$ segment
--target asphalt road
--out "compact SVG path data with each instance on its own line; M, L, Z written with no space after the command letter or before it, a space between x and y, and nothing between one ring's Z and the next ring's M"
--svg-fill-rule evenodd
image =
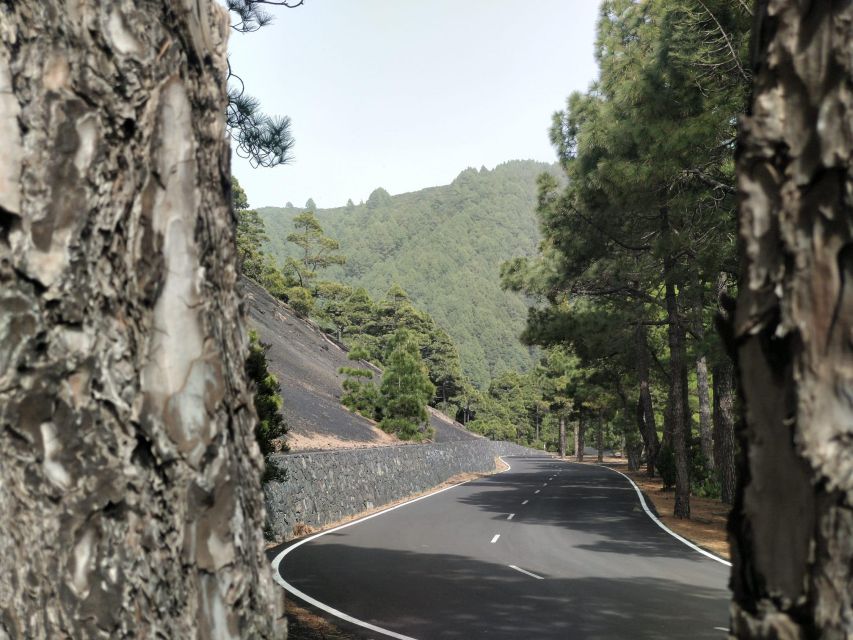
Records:
M602 638L724 638L728 622L728 567L704 556L666 533L641 508L637 494L626 478L602 467L569 464L549 458L508 458L512 468L507 472L464 484L313 539L290 550L278 566L285 583L326 606L404 638L475 638L527 640ZM364 638L385 638L389 635L361 628Z

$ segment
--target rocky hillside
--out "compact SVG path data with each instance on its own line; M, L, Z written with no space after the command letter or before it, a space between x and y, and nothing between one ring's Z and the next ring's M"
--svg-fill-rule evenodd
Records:
M249 326L257 331L262 342L271 345L267 354L270 371L276 375L281 383L285 417L290 428L288 442L293 450L331 449L399 444L397 438L382 431L371 421L349 411L340 404L342 375L337 372L341 366L352 366L345 350L312 324L296 316L287 305L270 296L262 287L243 277L240 284L248 314ZM435 441L442 442L478 437L468 432L460 425L438 411L431 411L430 423L435 429ZM377 377L382 374L377 368Z

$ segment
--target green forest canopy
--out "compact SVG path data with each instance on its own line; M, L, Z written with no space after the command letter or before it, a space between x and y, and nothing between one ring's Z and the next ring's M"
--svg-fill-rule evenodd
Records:
M536 177L544 171L557 175L557 167L535 161L510 161L490 170L466 169L449 185L393 196L381 188L374 191L366 203L331 209L318 209L317 216L327 234L339 241L347 264L328 269L327 276L353 286L363 286L378 300L394 283L403 287L417 307L425 309L459 346L464 373L483 388L492 377L509 370L528 371L535 361L535 353L517 340L526 325L527 305L523 296L500 289L500 264L513 257L534 255L539 241L536 213ZM288 257L296 257L294 246L285 239L293 231L292 220L302 209L294 207L258 208L269 237L267 248L283 266Z

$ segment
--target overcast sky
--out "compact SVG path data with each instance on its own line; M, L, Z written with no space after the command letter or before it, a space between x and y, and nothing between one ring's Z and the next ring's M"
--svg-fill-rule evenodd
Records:
M598 0L309 0L296 9L271 8L275 22L253 34L231 34L231 65L267 112L290 116L296 144L293 163L271 169L252 169L246 161L234 156L233 171L245 188L252 206L282 206L289 200L299 207L310 197L322 208L343 205L349 197L357 203L379 185L395 194L448 183L465 167L492 167L509 159L555 160L547 135L552 112L562 108L570 92L586 89L597 73L593 53Z

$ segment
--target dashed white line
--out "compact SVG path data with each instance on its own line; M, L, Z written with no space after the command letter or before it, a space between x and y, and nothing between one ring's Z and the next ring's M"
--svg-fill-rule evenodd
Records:
M547 481L546 483L543 483L543 487L549 486L548 485Z
M492 539L491 542L492 544L496 543L499 538L500 538L500 534L496 534Z
M512 520L515 514L514 513L510 513L507 518L507 520Z
M526 499L520 504L525 505L530 501Z
M714 627L714 630L717 630L722 631L727 633L729 632L729 628L719 627Z
M325 604L296 588L285 580L281 574L280 567L286 556L301 546L322 536L347 528L354 526L433 496L466 484L463 482L443 488L364 517L307 537L282 550L272 561L273 575L274 580L287 591L296 597L336 617L358 626L366 628L382 635L400 640L416 640L411 637L391 631L356 618ZM507 468L498 473L510 471L511 467L507 462Z
M538 489L533 493L538 494L540 493L540 490Z
M537 575L533 573L520 568L514 565L507 565L511 568L522 573L532 577L536 579L542 580L545 579L541 576Z

